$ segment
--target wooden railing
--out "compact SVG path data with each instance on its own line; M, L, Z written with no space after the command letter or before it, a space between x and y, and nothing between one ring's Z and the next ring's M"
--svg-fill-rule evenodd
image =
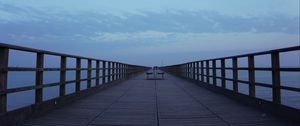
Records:
M212 84L213 87L217 87L217 79L221 80L221 86L224 90L231 91L236 94L241 93L238 91L239 87L239 83L248 85L248 92L249 90L248 96L259 99L256 95L256 91L255 87L257 86L264 87L272 89L272 103L275 104L282 105L281 98L281 90L283 89L289 91L300 93L300 87L294 87L281 85L281 72L300 72L300 66L293 68L284 68L280 66L280 53L287 52L300 51L300 46L279 49L261 52L254 53L241 55L226 57L212 59L196 61L175 65L163 67L161 69L170 73L192 80L198 82L205 82L208 84ZM259 82L256 82L255 73L257 71L268 71L272 72L272 84L263 83ZM264 55L271 55L271 67L255 67L255 61L254 63L255 56L261 56ZM244 70L248 71L248 80L239 80L239 70ZM248 67L239 67L238 59L247 57L248 63ZM231 80L233 85L232 90L226 89L226 82ZM232 78L226 77L226 70L232 70ZM226 60L232 60L231 67L226 67ZM221 71L221 76L217 76L217 70ZM298 57L293 57L295 61L299 58L300 53L298 52ZM217 68L217 62L221 64Z
M40 104L44 102L43 97L43 89L50 87L59 86L59 97L62 97L66 95L66 85L70 84L75 83L75 93L82 92L81 87L81 81L87 81L87 89L92 88L92 80L95 80L96 87L100 86L100 80L102 85L109 84L114 81L128 78L132 74L143 71L148 69L148 67L127 64L118 62L110 61L78 56L59 53L36 49L0 43L0 114L3 114L7 113L7 94L31 90L35 90L35 104ZM25 86L13 88L8 89L8 71L30 71L35 72L35 83L31 86ZM36 54L36 67L31 68L29 67L9 67L9 64L8 64L10 56L9 54L10 50L17 50L23 52L28 52ZM45 55L54 56L60 57L60 68L44 68L44 59ZM43 79L45 71L60 71L60 81L58 82L45 84ZM76 71L76 80L66 80L67 71ZM71 68L67 67L67 59L76 59L76 68ZM82 60L87 60L87 68L81 68L81 64ZM81 78L81 71L87 71L87 78ZM96 71L96 76L92 78L92 70ZM92 62L96 63L95 67L92 67Z

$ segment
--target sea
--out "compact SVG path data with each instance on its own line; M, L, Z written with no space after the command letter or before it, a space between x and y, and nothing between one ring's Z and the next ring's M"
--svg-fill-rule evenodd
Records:
M30 90L28 91L24 91L16 93L12 93L8 94L8 111L14 110L29 105L34 104L35 97L35 90ZM35 79L35 72L8 72L8 88L13 88L25 86L29 86L34 85ZM300 109L300 93L292 91L285 90L281 90L282 95L281 96L281 100L283 105L289 106L295 108ZM300 72L281 72L281 85L298 88L300 88ZM267 100L272 102L272 89L264 87L256 86L256 97ZM55 98L59 96L59 86L54 86L56 87L43 88L43 99L44 101ZM266 72L256 71L255 75L256 77L256 82L265 83L271 85L272 79L271 80L272 72ZM59 77L60 73L55 71L48 72L44 72L44 84L59 82L60 78ZM238 83L238 89L239 93L248 94L248 84ZM71 83L66 86L66 94L70 94L75 92L75 83ZM248 79L248 71L239 71L239 79L247 81ZM66 80L75 80L75 71L68 71L67 74ZM229 90L233 90L232 81L226 81L226 88ZM81 90L87 89L87 82L83 81L81 84ZM87 78L87 72L82 70L81 74L81 78ZM232 77L232 71L226 71L226 77L228 78ZM217 86L221 86L221 81L219 78L217 81ZM96 77L96 73L94 70L92 73L92 77ZM92 81L92 86L95 86L95 80ZM220 71L217 71L217 76L220 76ZM212 77L209 81L212 82Z
M31 90L14 93L9 93L8 96L7 107L8 105L8 111L10 111L30 105L34 103L35 90ZM8 88L14 88L34 85L35 81L35 72L29 71L24 72L18 71L8 71ZM35 53L30 53L21 51L11 50L9 58L9 67L35 67L36 55ZM284 53L280 54L280 63L281 67L290 68L300 68L300 51L292 51L294 52ZM282 104L290 107L300 109L300 92L290 91L281 89L281 100ZM295 72L281 72L281 85L298 88L300 88L300 71ZM269 84L271 85L272 81L272 71L255 71L255 81L257 82ZM256 86L255 88L257 97L265 100L272 101L272 89L264 87ZM44 101L55 98L59 96L59 88L58 86L43 88L43 99ZM59 82L60 78L60 71L44 71L44 84ZM60 57L57 56L45 55L44 68L58 68L60 65ZM255 67L271 67L271 60L270 55L264 55L260 56L255 56ZM238 70L238 79L248 81L248 70ZM244 94L248 94L248 84L238 83L238 92ZM75 92L75 83L71 83L66 86L66 94L70 94ZM67 58L67 68L75 68L76 64L76 59L72 58ZM247 58L238 58L238 67L247 67ZM75 80L76 71L67 71L66 80ZM232 81L226 81L226 87L228 90L232 90ZM82 80L81 85L81 90L87 89L87 82ZM232 70L226 70L226 78L232 78ZM87 71L81 71L81 78L87 78ZM87 60L83 60L81 65L82 68L86 68L87 64ZM231 67L232 60L226 60L226 67ZM217 81L217 86L221 86L221 81L219 78ZM96 71L94 70L92 72L92 77L96 77ZM221 71L217 69L217 76L221 76ZM93 68L94 68L96 63L93 60L92 64ZM217 63L217 67L221 66L219 60ZM95 86L95 80L92 81L92 86ZM209 74L212 75L212 69ZM209 66L212 67L210 62ZM212 83L212 77L210 81ZM100 71L100 75L102 74Z

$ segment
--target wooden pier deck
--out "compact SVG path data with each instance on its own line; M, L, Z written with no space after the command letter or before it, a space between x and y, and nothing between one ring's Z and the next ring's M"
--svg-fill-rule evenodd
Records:
M293 124L249 106L243 104L221 95L202 88L193 83L166 73L166 80L145 80L145 74L141 74L124 82L123 82L92 95L60 107L40 116L40 117L28 120L23 124L26 126L36 126L40 125L45 126L125 126L199 126L214 125L218 126L235 125L246 125L265 126L269 125L274 126L288 126Z

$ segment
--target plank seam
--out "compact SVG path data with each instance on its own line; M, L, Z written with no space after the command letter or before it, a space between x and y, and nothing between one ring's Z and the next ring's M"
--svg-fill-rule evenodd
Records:
M231 124L223 119L223 118L218 115L214 112L201 102L197 99L185 89L177 84L176 82L172 80L172 81L174 84L175 85L183 91L197 102L202 106L204 107L214 115L225 123L229 126L231 126Z
M132 89L133 86L131 85L126 91L113 102L104 110L101 112L96 116L88 122L86 126L92 125L91 124L92 122L99 117L102 116L105 112L111 108L113 104L117 103L117 101L118 101L126 94L127 94L130 89Z

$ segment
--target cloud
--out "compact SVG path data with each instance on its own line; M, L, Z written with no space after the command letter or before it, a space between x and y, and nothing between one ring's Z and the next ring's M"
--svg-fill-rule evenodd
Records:
M123 14L101 13L97 13L90 11L78 11L72 12L61 10L53 11L49 11L33 8L0 3L0 34L11 33L46 34L51 34L65 36L71 36L75 34L92 34L96 32L118 32L122 33L151 31L170 32L186 32L209 33L215 33L246 32L253 31L262 33L273 32L280 32L294 34L299 34L299 16L288 16L281 14L273 14L262 17L250 16L246 17L240 16L232 16L224 15L216 11L199 11L177 10L169 10L157 12L151 11L139 10L135 13L125 12Z
M107 42L124 41L143 41L151 39L152 40L158 40L171 39L167 37L173 34L173 33L162 32L158 31L146 31L142 32L127 32L123 33L119 32L115 33L107 32L99 32L95 33L95 36L90 37L90 40L98 42Z
M132 53L141 51L143 52L154 53L150 50L157 50L154 52L159 53L184 52L211 51L216 50L221 51L232 50L255 49L259 49L267 47L279 48L283 47L295 45L299 45L299 35L282 33L277 32L271 33L240 32L224 33L195 33L191 32L187 33L169 32L148 31L143 32L119 33L100 33L91 38L90 42L94 43L107 44L120 44L129 45L133 43L139 47L140 48L136 48L137 46L126 46L127 48L121 49L126 52L132 52Z

